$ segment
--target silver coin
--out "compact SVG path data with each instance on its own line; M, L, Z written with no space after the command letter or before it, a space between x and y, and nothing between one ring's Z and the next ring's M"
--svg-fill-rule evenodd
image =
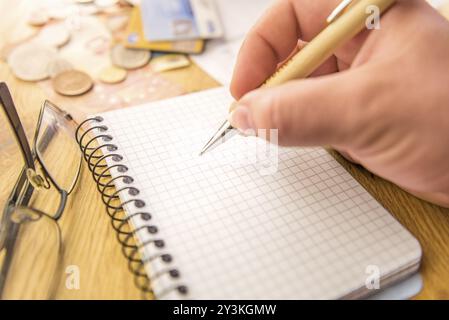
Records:
M34 42L29 42L15 48L8 56L8 63L14 75L20 79L27 81L36 81L45 79L49 76L47 67L50 61L54 60L57 55L57 49Z
M114 6L120 1L117 0L95 0L95 5L101 8L106 8Z
M116 15L118 16L113 16L107 19L106 21L106 25L109 30L113 32L114 32L118 31L122 29L127 25L129 21L129 17L126 15Z
M66 71L71 70L73 69L73 65L71 63L64 59L60 58L53 59L55 60L50 61L47 67L47 70L50 77L53 78L62 72Z
M28 24L32 25L33 26L42 26L46 24L49 20L49 18L45 11L41 9L34 9L30 14L28 18Z
M60 47L64 45L69 41L70 37L70 32L64 24L61 23L57 24L53 24L45 27L41 30L36 39L39 42L43 44L55 47Z
M49 17L56 20L63 20L65 19L72 14L74 10L72 6L62 3L56 3L47 7L47 12Z
M149 61L151 57L150 51L146 50L129 49L119 44L117 44L112 48L111 53L111 59L113 64L120 67L127 69L135 69L146 65Z
M10 54L14 49L16 46L12 44L5 44L0 50L0 59L4 61L5 62L7 62L8 58Z

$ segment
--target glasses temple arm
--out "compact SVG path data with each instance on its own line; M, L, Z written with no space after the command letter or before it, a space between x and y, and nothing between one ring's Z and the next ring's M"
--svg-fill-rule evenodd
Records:
M20 145L21 152L24 159L27 167L34 170L35 169L33 157L26 135L19 117L6 83L0 81L0 101L12 127L13 127L14 134L17 140Z

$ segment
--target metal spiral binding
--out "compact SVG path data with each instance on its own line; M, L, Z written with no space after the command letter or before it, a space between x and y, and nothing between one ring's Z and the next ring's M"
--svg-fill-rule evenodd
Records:
M117 239L122 247L122 252L128 262L128 268L134 275L134 283L141 290L143 298L152 297L153 293L150 285L151 281L165 275L175 279L180 278L179 270L169 267L173 259L171 255L162 251L165 245L164 241L156 236L158 232L157 226L149 224L133 230L128 222L134 217L138 216L145 221L151 221L152 215L144 210L145 202L140 199L131 199L121 203L119 197L119 193L126 192L132 196L136 196L141 192L131 184L135 181L131 176L127 175L128 167L120 163L124 159L118 152L118 147L112 143L113 137L107 133L108 127L102 124L104 118L97 116L83 121L76 130L76 140L96 184L102 200L106 207L106 211L111 219L111 224L117 235ZM155 274L150 278L145 271L145 265L157 259L165 263L168 267ZM161 297L175 290L181 295L185 295L188 291L186 286L176 284L163 290L157 297ZM151 256L141 259L139 250L151 244L158 251ZM136 232L146 232L152 236L150 240L137 244L134 237ZM124 205L133 205L137 211L127 216L124 213ZM125 186L115 190L115 182L121 180ZM112 178L111 172L113 168L120 173L117 177ZM105 163L109 157L115 164L110 167ZM90 125L88 129L82 130L85 125ZM102 152L105 148L107 152Z

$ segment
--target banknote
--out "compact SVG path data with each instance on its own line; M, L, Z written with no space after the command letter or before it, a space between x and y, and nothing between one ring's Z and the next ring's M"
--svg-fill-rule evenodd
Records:
M137 6L132 9L129 21L127 31L126 39L124 44L126 47L140 49L145 49L162 52L173 52L194 54L202 52L204 47L204 40L199 39L195 40L162 41L147 41L144 36L140 8Z
M150 41L156 41L198 39L205 39L218 38L223 35L223 29L213 0L142 0L141 5L141 11L145 38Z

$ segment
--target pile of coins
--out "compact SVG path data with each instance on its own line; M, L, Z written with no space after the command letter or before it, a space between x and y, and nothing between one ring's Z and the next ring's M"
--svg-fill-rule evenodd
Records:
M111 60L113 65L105 68L100 72L99 78L103 83L113 84L121 82L125 80L127 76L127 70L131 70L143 67L148 64L151 58L151 54L150 51L130 49L126 48L122 44L117 44L112 47L111 52Z
M54 90L60 94L68 96L80 95L89 91L93 86L93 81L91 77L84 72L74 69L71 63L63 59L58 56L58 49L68 43L70 39L70 31L62 24L58 23L47 26L42 29L35 38L14 48L7 57L7 61L14 75L18 78L25 81L38 81L51 78ZM36 26L45 20L41 17L33 14L33 22Z
M35 10L29 15L28 23L33 26L41 28L36 36L30 40L13 48L8 54L6 59L14 75L18 78L25 81L38 81L50 78L53 89L59 94L67 96L75 96L84 94L93 88L94 82L90 75L80 70L76 70L72 64L59 56L58 50L70 42L71 33L66 23L59 22L49 23L50 19L64 19L64 6L58 11L53 12L51 16L47 14L47 10ZM110 53L111 65L103 69L98 76L99 81L109 84L116 84L124 81L127 77L128 70L140 68L148 64L151 58L150 51L131 49L126 48L120 44L111 46ZM95 3L95 8L100 9L115 5L119 1L113 0L80 0L76 2L86 4ZM124 23L118 19L114 23ZM90 8L84 5L83 8ZM93 9L92 13L96 13Z

